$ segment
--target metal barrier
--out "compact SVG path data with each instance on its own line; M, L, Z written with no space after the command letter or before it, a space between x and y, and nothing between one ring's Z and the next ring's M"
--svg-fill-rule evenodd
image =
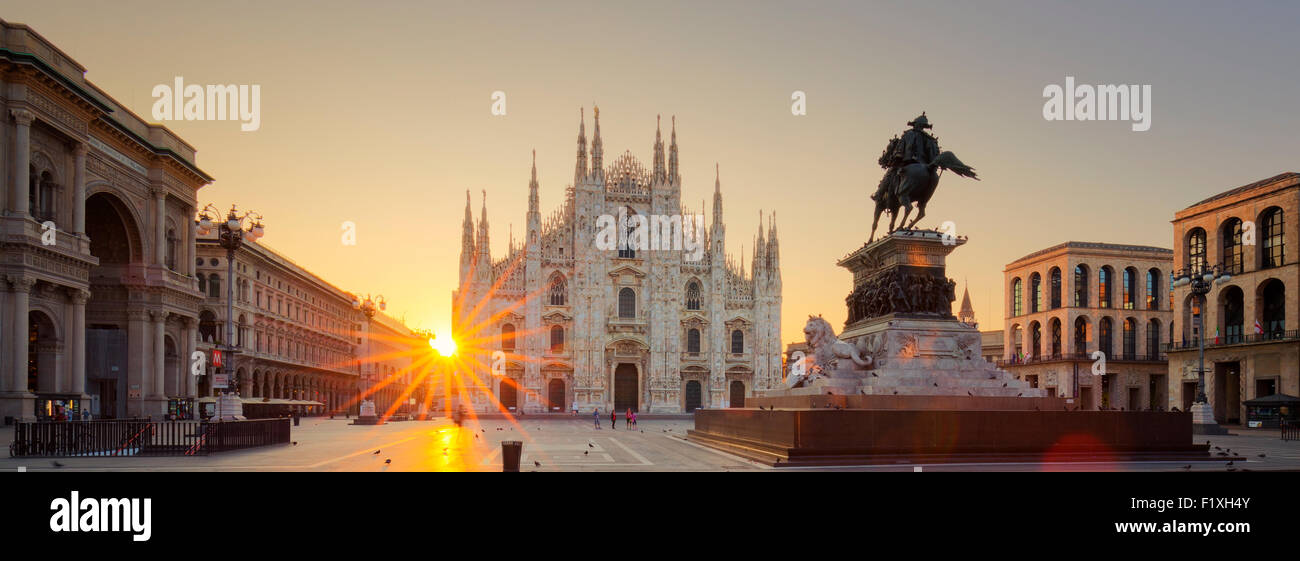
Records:
M1284 441L1300 441L1300 421L1282 420L1280 421L1281 439Z
M290 442L289 419L272 419L216 422L186 421L155 422L147 419L122 419L94 421L45 421L16 423L13 442L8 449L11 457L33 456L46 457L159 456L187 456Z

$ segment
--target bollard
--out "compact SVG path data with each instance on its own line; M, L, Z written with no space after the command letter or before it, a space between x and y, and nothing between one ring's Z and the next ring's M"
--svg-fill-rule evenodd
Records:
M293 422L294 426L299 426L300 424L300 417L296 415L295 415L293 419L294 423Z
M502 450L503 472L520 472L520 462L522 451L522 441L502 441Z

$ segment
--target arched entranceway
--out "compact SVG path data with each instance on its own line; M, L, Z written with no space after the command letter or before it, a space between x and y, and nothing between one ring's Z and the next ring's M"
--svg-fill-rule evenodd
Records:
M614 410L622 413L628 409L638 412L638 376L636 366L628 363L621 363L616 367L614 379Z
M563 412L566 406L565 393L565 384L563 380L558 378L552 378L548 384L548 394L549 410L553 412Z
M689 413L701 407L702 401L702 390L700 382L695 380L691 380L686 383L685 394L685 411Z
M517 406L517 394L516 383L513 379L507 378L503 378L500 382L499 394L499 398L502 408L509 410L514 410Z
M35 394L46 394L56 392L56 366L58 342L54 323L49 316L42 312L33 310L28 313L28 349L27 390ZM43 412L37 411L38 417Z
M745 407L745 390L744 383L739 380L735 380L730 383L730 407L739 408Z

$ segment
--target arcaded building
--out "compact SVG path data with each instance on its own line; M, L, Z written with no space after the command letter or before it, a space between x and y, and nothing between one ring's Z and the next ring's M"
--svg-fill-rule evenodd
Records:
M1300 395L1300 333L1294 325L1300 313L1300 267L1297 263L1296 239L1300 239L1300 174L1292 172L1244 185L1193 204L1174 215L1175 269L1216 267L1232 276L1227 282L1214 283L1204 302L1204 335L1194 333L1193 318L1199 305L1187 286L1174 289L1174 340L1169 344L1168 389L1172 402L1185 409L1195 399L1199 358L1198 336L1204 340L1207 396L1218 424L1244 423L1244 401L1274 394Z
M1006 315L1001 366L1035 387L1045 388L1050 396L1072 397L1085 409L1157 410L1167 407L1167 367L1162 343L1167 339L1172 312L1169 300L1169 278L1173 262L1173 251L1157 247L1072 241L1034 252L1007 265L1004 271ZM1093 374L1096 350L1105 356L1105 368L1100 375Z
M86 69L30 27L0 20L0 186L0 399L0 417L43 418L87 412L110 417L163 415L171 398L196 396L194 377L185 375L181 358L193 351L198 325L199 293L195 273L193 222L198 189L213 180L195 164L195 149L164 126L147 123L85 78Z
M659 129L655 130L651 165L643 165L630 151L606 161L597 110L590 144L580 121L574 178L554 211L544 220L534 160L523 242L512 241L505 256L491 256L485 200L479 221L475 223L467 193L458 288L453 295L453 329L459 342L469 341L481 355L475 362L483 366L478 376L464 376L472 406L478 410L569 411L575 406L588 413L592 408L674 413L705 407L742 406L746 397L778 385L782 377L780 252L775 221L761 219L751 245L750 262L726 255L721 182L715 175L711 220L684 205L675 122L667 150ZM599 247L601 217L638 216L652 221L677 218L684 236L699 234L698 252L676 244L671 247ZM499 369L488 370L496 351L505 356ZM698 233L686 226L699 219Z
M353 306L358 296L335 286L262 243L248 241L234 254L234 340L229 342L238 350L234 357L230 388L246 399L277 399L320 402L311 412L358 413L358 397L374 385L385 385L371 395L379 414L389 410L414 377L410 369L412 358L405 340L414 341L407 326L377 310L372 318ZM198 286L204 297L198 311L198 349L208 354L226 344L228 271L227 251L219 245L215 232L198 238L196 265ZM198 379L198 396L215 396L211 375Z

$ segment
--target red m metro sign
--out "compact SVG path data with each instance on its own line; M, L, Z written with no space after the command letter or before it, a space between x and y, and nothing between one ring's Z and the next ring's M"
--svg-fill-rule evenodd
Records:
M218 349L213 349L212 354L212 366L219 367L223 366L222 352Z

